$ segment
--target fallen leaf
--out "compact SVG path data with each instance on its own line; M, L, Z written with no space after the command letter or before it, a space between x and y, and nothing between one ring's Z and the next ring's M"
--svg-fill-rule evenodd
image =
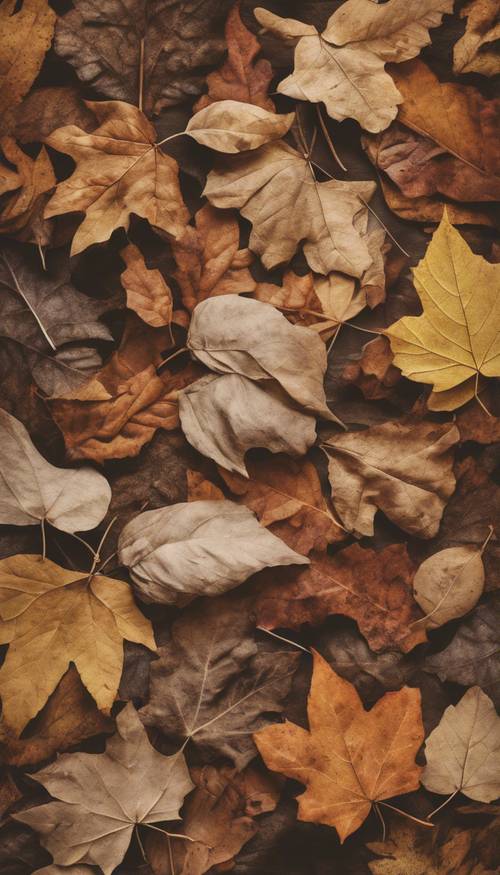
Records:
M256 607L257 624L267 629L283 628L296 629L305 623L318 625L333 614L341 614L354 618L373 651L378 651L391 648L407 652L427 639L422 625L411 626L421 615L412 596L411 582L413 577L414 567L403 544L390 545L378 553L355 544L332 555L312 554L310 567L281 580L277 574L274 581L267 572L260 576L261 581Z
M180 239L172 241L171 245L177 268L173 275L180 287L183 305L190 311L200 302L210 297L227 294L235 294L254 291L256 283L248 269L252 261L253 257L248 249L240 249L239 243L240 231L235 213L228 210L219 210L206 203L195 215L195 227L188 225Z
M483 870L463 869L461 865L469 853L471 845L470 833L466 830L453 830L449 832L450 838L443 844L437 845L433 836L419 826L404 818L390 821L390 837L387 841L370 842L366 845L370 852L381 855L377 859L369 861L368 865L372 875L421 875L489 875Z
M117 693L123 662L123 639L139 642L152 649L156 650L151 624L136 608L129 585L122 581L63 568L50 560L35 555L19 555L0 560L0 592L1 642L10 644L5 660L0 670L0 687L5 725L18 735L43 706L73 661L84 684L101 710L108 714ZM37 667L36 675L31 669L35 663Z
M316 28L291 19L283 19L264 9L259 8L253 11L260 24L280 37L297 41L294 72L279 84L278 91L290 97L315 103L323 102L330 116L339 121L348 118L355 118L364 129L374 132L382 131L395 117L402 98L385 68L385 63L406 61L418 55L421 48L430 43L429 29L440 25L444 13L452 10L454 0L394 0L378 5L369 0L348 0L328 18L325 30L320 34Z
M225 496L221 489L209 481L199 472L188 469L186 473L187 487L187 501L212 500L225 500Z
M381 336L367 343L363 348L361 354L356 360L346 365L342 373L342 381L348 385L356 385L361 391L364 397L369 400L377 400L391 398L394 394L395 388L401 377L399 370L393 366L393 359L388 338Z
M19 800L22 799L22 794L13 780L10 774L2 769L2 773L0 773L0 817L3 817L6 812Z
M500 795L500 769L498 756L500 752L500 722L491 699L476 685L468 690L456 706L451 705L445 711L439 724L425 741L426 766L422 775L422 784L430 791L447 795L460 791L469 798L482 802L491 802Z
M495 50L495 41L500 39L499 6L498 0L471 0L460 11L460 16L467 18L466 28L465 32L455 45L453 51L453 69L455 73L460 74L475 72L488 76L493 76L500 73L500 60Z
M237 374L226 374L222 376L210 374L195 382L179 393L179 413L182 429L189 443L197 450L227 470L246 476L245 454L250 448L264 447L273 453L287 453L294 456L304 456L316 440L315 417L300 410L292 404L285 392L274 382L262 385Z
M492 415L491 411L496 411L496 392L481 392L481 398L489 413L484 410L474 399L457 412L455 421L459 430L462 441L474 441L480 444L492 444L500 441L500 417Z
M188 608L172 625L170 643L158 649L159 658L151 666L150 702L139 712L146 725L157 727L177 746L189 739L199 752L210 759L222 757L230 759L240 771L253 759L256 753L251 733L272 721L283 709L299 659L298 653L285 650L269 639L263 642L255 642L249 601L235 592L216 600L206 599Z
M193 840L171 839L158 833L148 834L145 845L146 854L155 875L202 875L214 866L230 862L247 842L257 833L259 828L254 819L256 815L274 810L279 797L278 789L270 776L261 774L250 765L241 774L226 766L218 769L212 766L206 766L202 768L191 769L191 777L195 784L195 790L188 798L183 808L183 833Z
M491 226L495 223L490 212L487 208L480 208L473 204L460 204L449 201L443 197L436 195L429 197L410 198L403 195L399 188L385 175L380 175L380 182L384 198L387 205L396 215L408 221L439 223L444 215L445 210L451 223L461 225L467 224Z
M0 145L6 159L17 168L18 184L17 190L4 205L0 213L0 233L23 240L32 241L44 246L50 242L50 232L45 228L42 216L45 204L48 199L47 193L53 189L56 184L56 179L46 149L42 147L36 159L32 159L20 149L11 137L3 137L0 141Z
M423 315L403 318L386 329L394 356L394 363L408 379L433 385L433 391L427 403L431 410L454 410L476 395L480 375L488 377L500 376L500 300L495 292L495 283L500 275L500 265L491 264L472 252L465 241L444 216L427 249L425 256L414 270L414 282L423 307Z
M73 239L71 254L75 255L93 244L107 241L115 229L122 227L128 230L132 212L149 221L151 225L174 237L180 237L188 221L188 212L183 202L178 179L178 166L175 161L156 147L156 131L140 110L131 105L117 101L86 103L97 119L99 126L90 134L73 124L54 130L45 140L51 147L72 157L77 166L70 178L59 183L45 211L46 217L75 212L85 212L85 217ZM95 167L99 167L99 177L96 182Z
M87 131L92 131L96 126L97 122L95 116L86 105L79 93L78 89L73 86L50 86L35 89L29 92L13 113L13 123L9 132L20 144L42 141L54 130L70 123L75 125Z
M155 328L171 324L173 312L173 303L171 291L159 270L149 269L139 248L130 242L121 252L121 258L125 261L126 269L121 275L121 282L126 292L128 308L135 311L143 321Z
M274 455L259 459L249 459L247 464L248 478L219 468L219 473L239 503L249 507L258 517L261 525L267 527L292 548L303 554L308 554L312 549L325 550L328 544L344 540L347 535L332 513L323 495L319 475L314 465L308 460L294 460L284 455Z
M0 10L0 28L2 35L0 50L0 115L2 132L8 130L13 111L30 89L42 65L45 55L51 44L57 16L46 0L24 0L20 6L16 0L4 0Z
M194 114L189 121L185 132L197 142L214 150L225 153L236 153L249 150L254 150L267 143L281 138L286 134L294 122L296 113L281 114L261 108L260 106L229 99L214 102Z
M417 422L389 422L360 431L343 434L329 438L323 445L327 455L334 508L348 530L363 535L373 535L375 513L378 508L393 522L405 531L423 538L431 538L437 533L446 502L455 489L455 478L452 471L453 458L452 447L458 442L459 434L455 426L448 423Z
M477 684L494 700L495 704L500 705L500 685L499 681L500 657L499 631L500 627L500 606L494 602L488 602L479 605L467 620L463 621L450 644L442 651L426 658L424 665L426 671L437 674L442 681L449 681L469 687Z
M314 666L308 702L309 731L292 723L271 726L254 733L254 740L268 768L282 773L306 785L306 791L298 797L298 819L335 827L342 842L363 824L374 803L418 788L421 769L415 762L415 756L424 737L420 708L420 692L404 686L399 692L385 694L370 711L366 712L354 687L335 673L318 653L313 652Z
M40 866L49 861L50 857L45 850L41 849L34 833L26 827L9 819L8 823L3 827L0 836L0 864L2 868L2 875L28 875ZM74 875L70 871L65 875ZM51 875L61 875L56 872Z
M327 365L326 348L319 337L309 329L291 325L286 318L271 305L250 299L232 295L211 298L199 304L193 312L186 344L194 356L211 370L221 374L236 374L258 382L272 381L278 383L294 402L306 411L338 422L327 406L323 383Z
M204 79L200 71L220 61L224 51L224 43L222 38L224 17L231 4L231 0L170 0L167 4L149 0L127 0L124 5L117 6L112 3L96 6L83 0L75 0L71 9L58 19L54 44L57 54L73 66L81 80L107 97L138 105L141 99L141 72L143 76L142 92L145 111L149 114L157 114L162 108L174 105L202 92Z
M312 270L325 275L336 269L356 278L361 276L373 262L366 243L355 227L355 218L366 213L366 203L374 193L375 184L371 182L346 182L335 179L318 183L307 159L284 142L266 144L253 152L226 159L223 165L209 173L204 193L212 205L222 208L237 208L253 225L249 245L262 259L264 266L269 269L289 261L295 253L299 244L304 240L304 254Z
M56 864L65 865L84 863L99 865L106 875L110 875L125 855L135 829L138 825L178 819L183 800L193 787L184 757L180 752L170 757L163 756L153 748L133 706L129 703L116 718L117 732L107 743L105 752L100 754L77 753L64 755L55 762L32 776L58 800L16 814L15 819L27 824L41 835L41 841L52 855Z
M0 520L2 524L25 525L38 525L42 520L48 522L56 528L66 532L84 531L95 528L105 516L111 499L111 490L105 478L99 473L90 468L66 469L54 466L45 460L34 446L26 429L17 419L0 409Z
M273 76L272 68L268 60L263 58L255 60L260 51L260 44L253 34L243 24L240 14L240 4L238 0L231 9L226 19L225 34L227 46L227 58L221 67L207 76L208 93L201 96L193 109L198 110L220 100L232 99L259 106L271 112L275 109L273 102L268 96L268 89Z
M183 605L200 595L215 596L235 587L263 568L272 565L307 564L308 560L291 549L259 524L254 514L247 508L225 500L194 501L143 512L124 527L119 538L119 561L128 567L138 595L143 601Z
M114 724L112 720L98 711L94 702L85 689L73 664L61 679L36 721L36 729L21 739L11 735L0 723L0 748L2 760L6 763L20 767L38 763L95 735L112 731Z
M420 565L415 575L413 583L415 599L425 614L422 621L426 628L436 628L469 612L479 600L484 588L484 568L482 560L482 551L471 546L453 547L434 553Z

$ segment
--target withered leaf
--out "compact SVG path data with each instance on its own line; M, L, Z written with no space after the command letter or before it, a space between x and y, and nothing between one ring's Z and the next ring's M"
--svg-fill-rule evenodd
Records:
M159 270L149 269L139 248L130 242L120 253L122 258L125 262L126 268L121 275L121 282L126 292L128 308L133 310L148 324L155 328L171 324L173 312L173 303L171 291Z
M281 138L288 132L295 119L295 113L279 114L249 103L243 103L237 100L229 99L211 103L190 118L185 133L201 144L223 153L235 153L256 149L264 144Z
M377 400L389 398L394 394L395 387L401 378L399 370L392 365L393 359L388 338L381 336L367 343L363 348L359 357L354 361L345 366L341 376L343 382L349 385L356 385L361 391L364 397L369 400Z
M269 565L307 564L308 560L291 549L259 524L254 514L247 508L225 500L199 500L143 512L127 524L121 533L119 541L119 559L129 569L139 597L145 601L184 605L199 595L219 595L243 582L254 573Z
M251 732L269 723L283 708L299 658L298 653L281 649L270 639L257 643L252 635L251 604L248 598L243 598L238 594L230 594L215 600L203 600L188 608L172 626L170 643L159 649L159 659L151 665L151 700L140 712L146 725L158 727L173 743L180 744L188 738L205 758L226 757L233 761L240 771L256 755Z
M303 623L318 624L331 614L342 614L354 618L373 651L396 649L406 652L427 639L422 625L411 626L421 615L413 598L411 585L414 569L404 545L390 545L378 553L355 544L331 556L317 553L311 555L311 564L307 569L293 572L285 579L279 574L273 582L270 573L260 575L259 594L256 605L257 623L265 628L299 628Z
M477 868L471 860L471 866L464 862L471 848L470 833L466 830L450 830L444 843L438 844L432 832L424 829L405 818L390 819L390 831L388 840L367 843L367 847L370 851L381 856L367 863L372 875L400 875L404 872L413 875L493 875L481 867Z
M45 204L48 199L47 193L55 186L56 180L50 160L43 146L34 161L18 146L12 137L3 137L0 141L0 145L6 159L17 168L17 190L13 193L0 211L0 233L23 240L33 241L42 246L50 242L50 230L44 226L42 216Z
M495 49L495 43L500 37L499 7L498 0L470 0L460 11L460 16L467 18L466 28L465 32L455 45L453 51L453 69L455 73L468 73L473 72L488 76L493 76L500 73L500 60Z
M182 752L166 757L157 752L152 746L133 706L129 703L116 718L117 732L107 743L105 752L100 754L77 753L65 754L54 763L32 776L48 790L57 800L15 815L15 819L27 824L40 833L42 842L52 855L56 864L65 865L84 863L99 865L106 875L110 875L126 854L134 829L137 825L178 819L180 807L193 786Z
M421 716L419 690L404 687L396 693L386 693L370 711L366 712L354 687L335 673L318 653L313 652L314 666L308 702L309 731L290 722L265 728L254 734L254 740L267 766L305 784L307 790L299 796L298 819L335 826L342 842L364 822L374 803L418 788L421 769L415 762L415 757L424 735Z
M90 132L96 127L96 119L81 97L78 89L72 86L48 86L31 90L14 112L12 128L9 132L20 144L42 141L54 130L70 123Z
M471 545L447 548L432 555L419 566L413 582L415 599L425 613L422 623L428 628L438 627L451 620L468 613L475 605L481 596L484 586L484 569L481 550Z
M10 644L6 658L0 670L0 690L5 725L19 734L28 722L43 706L73 661L83 682L101 710L109 713L117 692L123 663L123 638L143 644L152 650L156 647L150 622L140 612L136 606L129 585L119 580L63 568L50 560L34 555L17 555L0 561L0 641ZM38 667L35 675L31 669L35 663Z

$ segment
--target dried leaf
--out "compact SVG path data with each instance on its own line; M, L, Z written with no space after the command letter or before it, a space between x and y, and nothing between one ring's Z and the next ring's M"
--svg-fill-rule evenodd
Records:
M171 324L173 312L172 292L158 269L148 269L141 251L133 244L129 243L120 253L126 265L126 269L121 275L121 282L126 291L128 308L135 311L143 321L155 328L162 327Z
M186 133L199 143L217 151L225 153L236 153L248 150L255 150L266 143L282 138L294 123L295 113L280 115L256 105L230 99L214 102L200 110L192 116L186 128Z
M8 772L4 772L2 768L2 772L0 776L0 817L3 817L6 812L19 800L22 798L22 794Z
M456 706L451 705L445 711L439 725L425 741L425 754L427 763L422 776L422 783L427 789L440 794L450 794L460 791L468 797L481 802L491 802L500 795L500 720L490 699L476 686L468 690Z
M346 365L342 373L342 381L349 385L356 385L361 391L364 397L369 400L378 400L393 397L396 385L401 377L400 372L393 365L393 358L387 337L381 336L367 343L363 348L361 354L357 360Z
M459 441L459 432L453 424L436 424L428 422L404 423L389 422L361 431L333 436L323 445L329 459L329 476L335 510L348 530L363 535L372 535L375 512L378 508L393 522L405 531L423 538L432 538L437 532L446 502L455 489L455 478L452 472L452 447Z
M155 147L156 131L140 110L131 105L117 101L88 102L87 105L97 118L99 126L90 134L75 125L69 125L52 132L45 140L51 147L71 156L76 163L76 169L70 177L59 184L45 211L46 217L73 212L85 212L85 218L74 236L71 253L75 255L93 244L108 240L115 229L122 227L128 230L132 212L149 221L152 226L174 237L180 237L188 220L188 212L183 202L178 179L178 165L173 159ZM95 167L99 167L99 178L95 177Z
M273 102L268 96L268 90L273 74L270 63L265 59L254 60L260 51L260 44L253 34L243 24L240 14L240 3L236 2L229 12L226 20L225 35L228 53L227 58L221 68L207 75L208 94L203 94L195 105L196 111L220 100L232 99L255 105L272 112L274 108Z
M96 119L81 97L78 89L72 86L50 86L35 89L29 92L13 113L13 124L9 132L20 144L42 141L54 130L70 123L90 132L96 127Z
M177 746L188 738L204 756L229 758L240 771L256 756L251 732L269 723L283 708L299 658L298 653L280 649L270 640L258 643L253 638L249 601L238 594L231 594L215 600L203 600L190 607L171 626L171 642L158 650L160 658L151 665L151 690L149 704L140 711L146 725L158 727Z
M394 363L408 378L433 385L433 391L428 401L428 407L433 410L454 410L476 395L479 376L500 376L500 301L495 290L495 282L500 275L500 265L489 264L483 257L474 255L465 241L444 216L434 235L425 256L414 271L414 282L422 303L423 314L416 317L404 317L386 330L394 356Z
M475 72L488 76L493 76L500 73L500 60L494 44L500 37L500 27L499 16L500 6L498 0L471 0L460 11L460 16L467 18L465 33L455 45L453 51L453 69L455 73L460 74Z
M35 525L44 520L62 531L71 532L93 529L101 522L107 512L111 497L111 490L105 478L91 468L65 469L53 466L40 455L33 444L26 429L17 419L0 409L0 520L2 524Z
M437 552L424 561L417 570L413 583L415 598L425 614L425 628L435 628L467 613L473 608L481 596L484 586L484 568L482 560L482 551L471 546L453 547Z
M204 193L212 205L223 208L237 208L253 225L249 246L260 256L265 266L270 269L291 260L300 242L304 241L304 253L312 270L325 274L337 270L359 278L373 262L365 241L356 229L355 218L366 213L365 201L370 200L376 184L369 182L346 182L333 179L326 182L317 182L307 159L282 141L266 145L248 154L242 154L226 160L223 166L209 173Z
M429 29L440 25L443 14L452 10L454 0L394 0L378 5L369 0L348 0L329 17L325 30L320 34L315 27L290 19L282 19L264 9L259 8L253 11L260 24L282 38L299 40L295 52L295 68L292 74L280 83L278 91L290 97L315 103L323 102L330 116L340 121L347 118L355 118L365 130L376 132L384 129L395 117L402 99L390 76L385 70L385 63L406 61L418 55L421 48L430 42Z
M489 875L483 870L469 869L463 870L461 865L468 854L471 846L470 833L465 830L450 830L450 837L444 844L435 846L432 834L404 817L390 822L390 838L386 841L371 842L366 845L370 851L382 856L368 863L371 875L435 875Z
M254 734L254 740L267 766L305 784L307 789L299 798L298 819L335 827L342 842L364 822L374 803L418 788L421 768L413 761L424 736L421 718L419 690L404 687L398 692L385 694L370 711L366 712L354 687L336 675L320 655L314 651L314 669L308 701L309 732L292 723L270 726Z
M453 224L464 225L469 224L491 226L495 224L490 211L472 204L458 204L447 200L443 197L435 195L428 197L409 198L402 194L399 188L386 176L382 174L380 181L383 194L387 205L396 215L408 221L440 223L446 209L449 221Z
M50 240L50 231L44 227L42 216L45 204L48 199L47 194L56 184L56 179L46 151L43 147L34 161L20 149L11 137L3 137L0 141L0 145L6 159L17 168L18 185L17 190L7 201L0 213L0 233L7 234L18 239L32 241L45 246Z
M136 825L179 819L179 808L193 786L182 752L170 757L161 756L152 746L133 706L129 703L117 717L117 732L107 743L105 752L100 754L77 753L64 755L51 765L32 776L58 799L15 815L15 819L27 824L41 834L43 843L58 864L88 863L100 866L105 875L110 875L124 857Z
M333 614L341 614L354 618L373 651L391 648L407 652L427 639L422 625L411 626L420 615L412 595L411 585L414 569L405 546L401 544L388 546L379 553L355 544L333 555L312 554L309 568L292 573L287 579L272 578L267 572L260 576L262 583L256 605L257 624L267 629L282 628L296 629L305 623L317 625Z
M129 585L122 581L63 568L48 559L31 555L18 555L0 561L0 592L1 642L11 644L0 672L0 690L5 725L18 734L43 706L73 661L84 684L101 710L108 714L117 693L123 662L123 639L142 643L154 651L155 645L151 624L136 608ZM35 663L38 667L35 675L31 669Z
M138 595L143 601L183 605L199 595L219 595L243 582L254 573L270 565L307 564L308 560L289 548L259 524L251 511L230 501L206 500L178 504L141 513L125 526L119 538L119 561L128 567Z

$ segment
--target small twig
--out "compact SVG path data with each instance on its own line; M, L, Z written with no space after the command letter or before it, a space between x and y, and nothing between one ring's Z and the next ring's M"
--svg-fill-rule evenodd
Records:
M292 640L278 634L261 626L257 626L256 628L261 631L277 639L287 643L301 650L311 656L311 651L308 649L297 643Z
M428 828L433 828L434 824L429 823L429 822L416 817L407 812L404 811L388 803L383 801L379 801L378 804L388 808L409 819L419 824Z
M139 75L139 93L138 108L142 113L143 107L144 78L144 57L145 41L144 36L140 42L140 52Z
M316 110L317 114L323 134L334 159L344 172L348 172L347 167L343 163L337 153L334 145L322 115L321 110L320 104L316 104Z
M457 789L442 803L427 816L428 821L435 816L439 811L449 804L449 803L460 791L460 789Z
M185 352L189 352L188 347L183 347L178 350L160 362L157 366L157 370L158 370L170 361L174 359L181 354Z

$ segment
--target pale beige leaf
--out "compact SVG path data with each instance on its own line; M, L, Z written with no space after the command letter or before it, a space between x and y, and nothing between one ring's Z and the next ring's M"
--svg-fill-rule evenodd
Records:
M236 153L257 148L266 143L283 137L294 123L295 113L280 115L257 106L233 100L222 100L209 105L192 116L186 128L186 133L199 143L217 151L225 153Z
M494 43L500 39L500 0L471 0L460 12L460 16L467 18L466 32L456 43L453 50L453 69L456 74L473 72L488 76L493 76L500 73L500 56Z
M462 616L472 609L480 597L484 587L484 568L481 555L482 551L471 545L448 548L432 555L421 564L416 573L413 583L415 599L427 616L421 621L428 628L438 627L451 620Z

